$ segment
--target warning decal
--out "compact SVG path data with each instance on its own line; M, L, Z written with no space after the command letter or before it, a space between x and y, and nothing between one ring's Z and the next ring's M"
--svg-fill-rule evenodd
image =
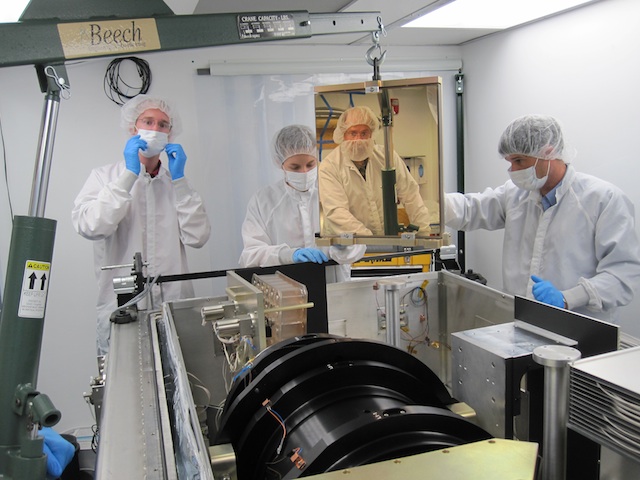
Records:
M44 318L48 289L51 264L47 262L43 262L27 260L25 264L18 314L18 316L26 318Z

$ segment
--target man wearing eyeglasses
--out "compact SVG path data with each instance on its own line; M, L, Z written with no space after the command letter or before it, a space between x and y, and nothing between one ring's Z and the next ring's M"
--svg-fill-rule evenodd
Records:
M335 149L321 161L319 169L319 196L324 218L324 231L330 234L352 233L358 235L384 235L384 214L382 194L382 171L385 166L385 156L383 147L374 144L373 136L379 129L380 123L376 115L368 106L357 106L348 109L340 116L333 134L334 142L340 147ZM418 233L423 235L430 232L430 219L428 210L419 192L419 186L413 178L401 157L394 152L391 165L396 171L396 188L397 200L404 208L412 225L419 227Z
M98 356L108 352L110 331L110 316L118 308L113 287L113 277L130 274L130 270L101 270L105 266L132 264L135 253L141 251L147 277L188 273L185 245L201 248L209 238L211 227L201 198L187 180L184 173L187 157L182 146L177 143L171 143L180 132L180 121L176 111L164 100L143 95L138 95L123 105L121 111L121 123L130 135L124 149L124 158L119 162L94 169L75 200L72 212L72 222L77 232L84 237L94 241L95 272L98 284L97 320L97 340ZM139 309L156 306L162 301L194 297L194 291L190 282L180 281L163 284L161 292L157 285L151 292L151 302L138 302Z

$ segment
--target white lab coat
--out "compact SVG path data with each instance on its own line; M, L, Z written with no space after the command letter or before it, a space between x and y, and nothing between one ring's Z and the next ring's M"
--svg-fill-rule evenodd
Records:
M250 200L242 227L242 235L244 248L239 260L241 267L262 267L293 263L293 253L299 248L318 248L315 243L315 233L319 231L319 207L317 186L307 192L299 192L287 185L283 179L257 191ZM366 245L355 245L346 247L321 247L327 256L339 263L341 268L334 269L337 281L347 280L350 276L350 269L349 265L362 257L366 249ZM327 279L332 276L328 268Z
M640 282L640 244L635 229L634 206L621 190L609 183L592 176L576 172L569 164L563 180L556 192L557 204L543 212L540 191L529 192L518 188L510 180L498 188L463 195L458 193L447 194L445 198L445 218L447 226L460 230L486 229L490 230L505 229L504 236L502 265L504 290L508 293L533 298L531 275L536 275L550 282L562 292L570 309L594 317L614 322L616 307L626 305L631 301Z
M342 153L341 148L336 148L321 161L319 169L319 183L320 199L325 219L326 234L353 233L359 235L384 235L384 216L382 194L382 170L385 164L384 147L376 145L366 167L366 182L362 177L354 163ZM419 186L413 178L401 157L394 151L394 165L396 172L396 190L397 198L404 207L412 224L418 226L420 234L427 234L431 231L429 213L419 192Z
M94 241L94 267L98 285L97 316L97 336L98 354L107 353L110 333L110 315L118 307L112 283L114 277L130 275L132 269L100 270L102 266L132 264L135 252L141 252L143 262L147 262L146 276L181 274L189 272L184 245L201 248L209 238L211 227L201 198L193 189L185 177L172 182L169 171L162 165L157 176L153 178L144 171L138 176L126 169L123 161L94 169L75 200L72 215L72 220L75 230L84 237ZM157 307L159 302L195 296L190 281L168 282L154 287L153 305L142 302L137 305L141 308Z

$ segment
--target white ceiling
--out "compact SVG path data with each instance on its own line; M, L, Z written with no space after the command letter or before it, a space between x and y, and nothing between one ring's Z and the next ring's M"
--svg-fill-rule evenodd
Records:
M435 8L450 2L450 0L285 0L165 0L166 4L177 14L198 14L305 10L311 13L366 12L379 12L388 35L380 41L382 45L411 45L415 46L438 45L459 45L470 40L496 32L498 30L478 29L431 29L399 28L405 23ZM316 35L309 39L293 40L287 42L298 43L327 44L343 45L371 43L371 35L353 34L341 35Z

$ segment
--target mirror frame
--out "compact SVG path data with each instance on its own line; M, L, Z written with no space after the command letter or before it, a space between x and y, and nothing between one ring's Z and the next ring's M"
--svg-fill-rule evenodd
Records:
M335 93L382 96L383 89L395 89L405 87L411 87L436 85L437 91L437 131L438 201L439 215L438 232L432 232L427 236L419 236L412 232L400 232L397 236L391 235L355 235L348 233L333 235L324 235L323 215L321 212L321 226L320 237L316 239L318 245L344 245L359 244L412 247L416 246L429 249L434 249L449 244L448 237L444 227L444 207L442 135L442 77L426 77L390 80L386 81L380 80L344 84L315 86L314 91L314 109L317 126L320 118L327 118L318 116L317 97L322 94ZM317 135L320 153L322 150L322 140L320 131ZM393 122L391 122L391 137L393 145ZM320 204L320 212L322 208Z

